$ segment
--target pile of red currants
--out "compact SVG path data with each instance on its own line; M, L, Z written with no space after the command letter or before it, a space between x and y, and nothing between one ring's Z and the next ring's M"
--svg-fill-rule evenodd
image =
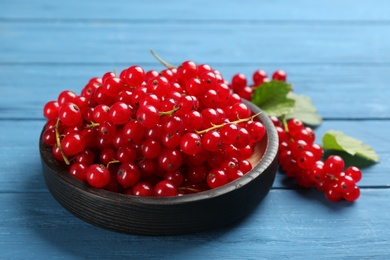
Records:
M100 78L92 78L81 91L80 95L68 90L61 92L56 100L50 101L44 106L44 116L48 119L42 137L44 144L52 147L52 154L68 171L74 177L94 187L135 196L175 196L199 192L224 185L242 176L252 169L252 165L248 160L253 155L254 145L266 135L266 129L241 98L251 100L255 89L271 80L286 81L287 75L283 70L274 71L270 80L264 70L256 70L252 75L253 85L249 85L244 74L239 73L233 76L231 83L224 80L220 72L205 64L197 64L191 61L186 61L176 68L167 68L161 71L150 70L146 72L139 66L132 66L119 73L107 72ZM360 181L362 174L359 168L352 166L345 169L344 160L338 156L332 156L323 161L323 148L315 142L315 134L313 129L305 125L298 119L280 121L277 117L271 117L279 136L279 163L288 176L295 177L298 185L308 188L313 186L325 193L326 198L332 201L346 200L354 202L360 195L360 190L356 183Z
M265 136L266 130L258 118L231 88L218 71L205 64L196 64L191 61L185 61L177 68L168 68L158 72L154 70L145 72L141 66L132 66L119 73L107 72L100 78L91 78L79 95L72 91L67 90L60 93L57 99L46 103L43 113L47 120L42 137L43 142L51 147L53 156L62 164L72 176L94 187L135 196L175 196L198 192L222 186L242 176L253 168L248 159L252 156L255 144Z
M324 192L326 198L332 202L336 202L342 199L349 201L354 201L358 199L360 195L360 190L356 183L360 181L362 177L362 173L359 168L352 166L345 168L344 160L340 156L334 155L329 157L322 161L324 153L322 148L319 144L315 143L315 134L312 128L304 125L302 121L298 119L282 120L272 116L271 118L276 128L279 138L279 153L278 158L280 166L287 176L295 178L298 185L307 188L314 187L319 190ZM232 89L242 97L250 100L251 99L255 89L265 82L271 81L264 70L257 70L252 74L253 85L249 86L245 75L240 73L233 76L232 81ZM278 70L273 73L271 78L272 80L285 81L287 76L284 70Z

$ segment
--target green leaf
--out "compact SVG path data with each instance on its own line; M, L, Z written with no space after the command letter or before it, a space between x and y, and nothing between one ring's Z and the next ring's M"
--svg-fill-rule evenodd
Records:
M343 133L339 131L330 130L324 134L322 141L323 143L323 148L332 150L343 151L348 153L353 156L355 155L371 160L375 162L379 162L379 157L376 153L371 147L356 139L348 136Z
M295 104L295 100L287 96L291 89L291 85L281 81L271 81L262 84L262 85L255 89L253 97L251 102L259 107L270 116L276 116L278 117L287 114L292 113Z
M297 118L301 120L306 124L314 126L319 125L322 123L322 118L319 114L318 116L317 110L314 106L310 98L306 96L302 95L298 95L293 92L290 92L287 97L292 99L295 100L295 104L293 112L287 115L286 114L286 119Z

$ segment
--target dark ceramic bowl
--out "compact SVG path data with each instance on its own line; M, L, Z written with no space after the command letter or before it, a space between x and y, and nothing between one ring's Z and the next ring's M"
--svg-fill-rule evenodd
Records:
M51 154L51 149L40 141L39 145L44 178L48 188L52 195L63 207L76 216L85 221L97 226L118 232L142 235L172 235L192 233L223 226L233 222L250 213L268 193L273 183L277 167L278 136L272 123L266 114L262 113L259 118L265 126L267 133L266 137L256 145L254 154L250 160L253 165L253 169L242 177L224 186L207 191L175 197L140 197L125 195L91 187L81 182L70 175L58 164ZM259 108L252 104L247 102L253 112L260 112Z

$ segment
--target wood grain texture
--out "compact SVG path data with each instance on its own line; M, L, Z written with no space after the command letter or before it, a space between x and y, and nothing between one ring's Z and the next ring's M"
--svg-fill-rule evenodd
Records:
M161 259L181 259L185 258L198 259L267 259L275 257L286 259L300 259L315 255L316 259L346 258L365 259L386 259L389 255L390 242L387 238L390 231L389 225L390 215L373 213L378 209L386 207L390 194L388 189L384 190L366 189L357 203L350 204L345 202L337 203L327 202L321 195L305 191L272 190L262 203L247 218L227 227L194 235L166 237L162 238L124 235L111 232L86 224L63 209L47 192L32 193L0 193L0 241L2 241L2 255L5 259L38 258L44 256L48 258L57 258L122 259L126 258Z
M390 259L389 214L387 208L390 202L390 155L388 130L390 126L389 86L390 78L390 2L386 0L274 1L249 0L236 2L199 0L195 5L180 0L164 1L89 1L2 0L0 4L0 141L0 244L2 259L146 259L335 259ZM162 68L149 53L150 48L175 65L186 59L209 64L221 71L228 80L238 71L249 75L259 67L270 73L281 68L286 70L296 92L311 97L325 121L316 131L318 138L329 129L340 130L371 145L379 154L381 162L364 169L361 185L362 195L356 203L329 203L319 191L301 189L279 172L268 196L248 217L228 227L192 235L165 238L122 235L91 226L71 215L56 202L47 190L41 171L38 146L38 137L43 125L42 107L47 100L55 99L62 89L80 90L90 77L102 75L106 71L119 70L136 63L148 69Z
M347 22L351 21L360 23L373 21L388 22L389 16L386 8L388 4L386 0L363 1L345 0L336 0L315 2L304 0L296 0L293 5L289 0L280 0L276 2L250 0L240 1L215 1L199 0L195 6L179 0L173 0L166 2L154 0L142 2L131 2L124 0L119 0L108 2L95 1L92 5L87 1L70 0L63 4L47 1L9 0L3 0L0 14L2 19L24 19L39 20L44 19L74 21L89 19L114 21L119 20L131 21L138 20L145 22L156 20L162 22L179 20L200 22L209 20L250 21L278 21L301 22L324 21Z
M390 24L341 24L293 23L285 22L274 24L267 24L252 22L242 24L238 23L223 23L215 22L182 24L174 22L168 24L136 22L115 23L103 22L83 22L71 23L52 21L33 21L14 23L6 21L0 21L0 30L5 37L0 46L4 50L0 58L2 62L11 63L90 63L119 62L123 63L132 60L138 63L147 62L154 62L153 56L147 54L148 49L153 49L162 56L174 63L180 62L184 59L189 59L197 61L200 57L207 57L210 63L252 63L257 60L266 63L285 63L366 64L389 63L390 59L389 49L390 45L389 41L374 40L390 32Z

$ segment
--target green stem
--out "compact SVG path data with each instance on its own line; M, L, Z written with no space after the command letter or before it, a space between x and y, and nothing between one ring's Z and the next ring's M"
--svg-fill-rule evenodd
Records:
M106 166L107 170L108 169L110 165L116 163L120 163L120 161L118 160L113 160L109 162L108 162Z
M58 147L66 165L70 165L70 162L67 157L64 153L62 149L60 138L59 132L58 131L59 125L59 121L60 121L58 117L55 127L55 135L57 147Z
M175 66L171 64L168 63L161 58L152 50L150 50L152 55L161 63L166 67L171 69L174 68L175 68Z
M180 109L180 107L175 107L175 108L169 111L159 112L160 117L161 116L172 115L172 114Z
M288 132L289 132L287 121L285 116L283 115L281 118L282 123L285 131Z
M238 120L226 123L223 123L218 125L214 125L211 127L200 131L196 131L195 129L195 133L199 135L203 134L209 131L221 128L226 125L229 124L237 124L245 122L252 120L256 117L262 113L263 112L259 112L254 115L250 117L242 119L238 119Z
M89 128L93 128L98 126L101 124L92 122L84 127Z

